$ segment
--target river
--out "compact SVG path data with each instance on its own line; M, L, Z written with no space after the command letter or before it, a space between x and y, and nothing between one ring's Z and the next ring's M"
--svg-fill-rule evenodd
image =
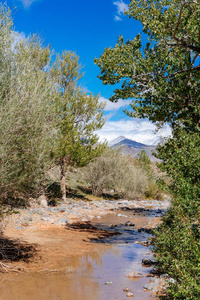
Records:
M118 211L104 216L100 219L93 219L92 224L98 228L116 231L121 234L95 241L94 239L91 243L95 243L95 248L91 252L68 259L65 264L61 266L60 271L55 272L31 273L22 273L18 274L12 273L5 274L0 277L0 300L77 300L81 299L88 300L111 300L118 299L120 300L127 299L127 293L123 291L126 288L130 289L130 292L134 294L134 300L156 299L148 292L143 290L144 285L149 282L149 277L134 279L129 279L126 275L133 271L139 273L150 273L153 267L146 267L142 266L142 258L152 259L153 256L148 247L143 246L136 242L147 240L150 235L140 229L149 224L164 212L160 210L142 210L136 211L128 210L126 211ZM127 221L135 222L135 226L124 226Z

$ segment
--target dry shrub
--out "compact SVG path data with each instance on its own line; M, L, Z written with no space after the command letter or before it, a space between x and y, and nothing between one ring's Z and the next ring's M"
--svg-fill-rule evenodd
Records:
M90 186L94 195L97 196L101 195L104 192L108 192L112 190L118 193L123 197L130 198L135 198L144 194L147 188L148 184L148 177L146 172L142 167L136 166L134 162L135 160L131 157L121 155L120 153L111 149L106 149L106 151L99 157L83 169L84 176L87 182Z

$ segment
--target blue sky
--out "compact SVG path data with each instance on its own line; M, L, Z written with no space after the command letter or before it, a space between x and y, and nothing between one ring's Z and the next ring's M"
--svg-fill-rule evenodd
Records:
M43 39L45 44L50 44L53 49L57 52L64 50L71 50L78 54L85 73L83 84L86 90L90 91L94 94L101 94L102 100L107 102L105 114L107 116L107 120L105 128L107 128L106 135L103 129L100 133L101 138L105 137L109 140L113 138L117 137L118 133L124 135L134 138L129 133L129 129L133 130L136 125L141 124L141 128L153 131L153 126L146 121L129 119L122 110L128 107L129 100L124 101L120 100L117 104L112 104L107 100L112 94L113 86L104 86L97 76L100 70L94 63L94 58L100 56L106 47L114 46L119 35L122 34L125 39L131 39L139 32L141 32L142 27L139 22L124 16L123 11L128 8L129 0L78 0L74 1L70 0L8 0L7 3L13 13L15 30L26 35L37 33ZM122 120L128 124L124 127ZM113 123L120 126L113 127Z

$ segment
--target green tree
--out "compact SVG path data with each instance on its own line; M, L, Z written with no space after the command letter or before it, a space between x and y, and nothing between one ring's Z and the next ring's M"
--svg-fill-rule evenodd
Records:
M138 158L138 161L139 165L145 169L146 171L150 171L151 165L151 161L149 157L144 149L143 149L137 154Z
M115 89L114 94L109 100L116 101L120 98L133 98L132 111L126 112L130 116L147 118L161 126L167 121L173 128L173 137L158 147L157 157L163 161L160 165L161 169L169 174L171 178L170 191L173 196L172 207L164 218L160 230L156 232L154 243L160 270L167 273L176 280L174 284L170 284L165 299L197 299L199 295L199 260L200 246L199 242L200 224L199 204L200 200L199 182L200 168L199 154L200 108L200 40L199 36L200 28L200 1L163 0L131 0L127 14L143 24L143 33L138 35L132 40L125 41L121 35L113 48L107 48L99 59L95 59L96 64L101 68L100 78L104 84L121 84L120 88ZM147 37L147 43L143 43L142 37Z
M34 36L28 38L20 39L16 44L17 34L13 29L12 21L9 10L5 5L0 6L1 31L0 48L0 63L1 67L0 76L0 166L0 184L1 194L15 191L28 192L38 191L41 187L41 183L44 182L45 175L51 164L50 154L50 150L53 145L54 139L53 125L54 123L55 111L53 103L57 93L54 81L50 81L50 74L48 66L51 60L49 47L43 47L39 39Z
M186 128L193 130L199 129L200 119L199 83L200 77L200 42L199 38L200 20L200 5L199 1L193 1L183 2L179 0L131 0L127 14L142 23L143 27L143 33L148 36L148 43L142 44L141 34L139 34L132 40L125 42L122 36L120 36L114 48L107 48L99 59L95 59L95 63L101 68L101 73L98 77L106 84L121 84L121 88L115 89L114 94L109 100L116 101L120 98L135 98L132 104L132 111L126 113L130 116L144 118L148 117L152 122L168 122L174 127L180 124Z
M66 165L71 165L84 166L92 159L101 154L105 147L105 144L98 143L98 137L94 132L102 127L104 123L103 112L104 105L98 101L100 97L87 94L83 90L78 84L79 79L84 75L81 72L81 67L78 56L74 53L69 51L64 51L61 56L59 54L52 69L52 75L57 82L59 94L56 102L57 112L56 136L57 134L56 146L54 149L54 155L61 168L61 176L60 180L61 184L61 189L63 197L63 201L66 201L66 184L65 179L66 169Z

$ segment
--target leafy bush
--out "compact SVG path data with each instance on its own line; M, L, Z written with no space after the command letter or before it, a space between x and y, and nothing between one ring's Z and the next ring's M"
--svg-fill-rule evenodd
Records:
M163 299L199 299L200 291L200 201L200 160L199 156L200 150L200 137L197 132L189 133L183 130L174 131L174 138L169 140L165 145L159 147L159 158L164 159L160 167L168 172L173 179L169 187L173 196L172 207L163 218L163 223L159 229L155 233L154 243L156 258L159 263L159 268L162 272L167 273L175 279L175 283L170 285L166 295Z
M175 283L171 284L170 285L166 295L163 299L199 299L200 291L200 263L199 259L200 249L200 219L196 220L196 223L191 222L190 218L185 215L183 209L174 205L164 217L161 227L155 232L156 238L154 242L156 257L159 264L157 268L162 272L167 274L175 279Z

